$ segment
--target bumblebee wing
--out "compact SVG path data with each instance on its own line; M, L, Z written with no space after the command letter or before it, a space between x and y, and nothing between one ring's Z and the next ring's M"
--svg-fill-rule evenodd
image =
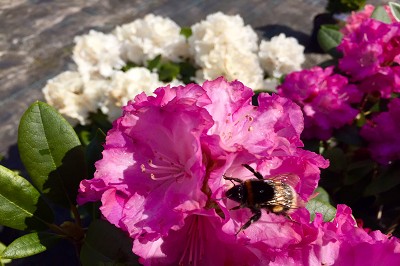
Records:
M281 174L268 177L268 180L276 181L280 181L285 183L289 185L294 188L299 184L300 180L299 176L295 174L291 173L283 173L285 174Z

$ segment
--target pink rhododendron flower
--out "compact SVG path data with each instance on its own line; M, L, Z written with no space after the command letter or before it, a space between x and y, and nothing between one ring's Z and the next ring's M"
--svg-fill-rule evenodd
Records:
M338 74L333 74L333 67L329 67L325 69L318 67L313 68L292 73L286 76L285 80L278 88L278 94L294 101L301 106L304 114L305 126L303 134L303 138L317 138L325 140L331 137L333 129L341 127L351 122L359 112L355 109L349 104L361 101L361 94L357 89L355 85L349 84L346 78Z
M141 257L140 262L146 265L259 265L259 258L244 245L236 240L235 234L228 234L222 231L221 228L224 222L212 209L201 213L189 215L185 220L185 224L180 230L172 230L165 236L156 241L148 241L137 239L133 246L133 251Z
M172 89L168 87L162 88L155 91L156 96L143 100L144 94L138 96L135 101L124 107L124 115L114 122L113 128L108 133L102 159L96 163L95 179L81 182L81 193L78 199L81 203L94 199L102 201L101 211L105 217L116 226L128 231L132 237L147 234L151 237L165 234L172 228L178 228L183 226L183 221L187 214L183 210L187 212L203 208L207 199L205 194L201 190L204 181L206 168L203 161L200 139L201 134L212 126L213 122L206 110L198 106L205 96L205 92L200 86L190 85L185 88L180 87Z
M378 231L374 231L369 233L365 230L356 226L356 222L351 214L351 209L344 205L338 205L336 216L332 222L322 222L320 214L314 221L314 225L318 227L321 235L318 240L320 242L316 247L320 250L321 262L327 265L366 265L367 262L370 265L398 265L400 262L400 243L399 239L385 235Z
M369 148L371 156L377 161L383 164L387 164L392 161L400 159L400 140L399 136L400 128L399 120L400 116L400 98L394 98L388 105L388 111L380 113L374 117L363 126L360 133L362 137L369 142Z
M368 5L365 5L363 10L357 11L353 11L350 16L347 17L345 26L341 29L341 31L344 35L348 35L349 34L358 28L362 22L370 18L372 14L376 7L370 4L366 4ZM395 22L396 20L391 12L389 5L385 5L384 7L386 11L392 22Z
M104 217L117 227L127 232L134 240L133 251L138 254L145 265L187 265L209 265L214 262L220 265L259 265L274 259L274 253L298 241L301 237L291 229L293 222L283 216L264 212L261 220L235 237L239 229L252 215L248 209L230 210L234 202L225 198L225 192L234 184L223 176L232 176L244 180L255 176L241 165L251 164L265 176L289 173L298 177L295 190L301 200L308 200L316 187L319 179L320 169L328 167L328 162L319 155L302 149L300 135L304 127L301 109L290 100L276 95L259 94L257 107L252 105L253 91L237 81L229 83L222 78L205 82L202 86L193 84L185 86L157 88L154 97L141 94L123 108L123 115L115 121L107 136L102 159L96 163L96 172L93 179L81 181L79 199L80 204L90 201L101 201L101 211ZM271 251L265 258L258 256L257 245L268 245ZM263 231L263 237L257 237L256 231Z
M400 61L400 23L396 22L391 24L387 24L373 19L366 19L353 31L344 37L337 49L342 52L343 56L339 61L339 68L350 76L350 80L359 83L359 89L364 92L371 93L378 93L385 98L389 98L392 92L400 92L400 70L398 65Z
M260 243L254 247L250 245L250 248L259 256L270 260L267 265L355 265L359 266L364 265L398 265L400 262L400 243L399 239L385 235L378 231L368 232L361 228L357 227L356 222L352 216L350 208L344 205L338 205L335 218L329 222L323 222L321 214L317 214L315 220L309 224L309 213L304 209L297 212L293 217L300 223L295 223L290 226L291 232L296 240L290 243L283 249L272 251L267 244L272 242L262 240L265 235L260 232L258 239ZM273 260L265 258L274 254ZM284 228L280 230L288 230Z

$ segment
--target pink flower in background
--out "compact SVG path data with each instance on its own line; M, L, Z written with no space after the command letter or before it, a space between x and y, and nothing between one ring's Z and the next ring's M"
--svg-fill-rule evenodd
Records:
M347 17L345 26L341 29L341 32L345 35L347 35L354 31L359 27L362 22L370 18L375 8L373 5L369 4L365 5L363 10L357 11L353 11L350 16ZM390 9L389 5L385 5L384 7L392 22L395 22L396 20L390 10Z
M363 126L360 133L362 137L369 142L369 146L368 146L371 156L377 161L383 164L387 164L392 161L400 159L400 140L399 136L400 128L399 120L400 116L400 98L394 98L388 105L388 111L379 113Z
M314 225L319 227L320 235L315 247L317 252L319 250L322 263L328 265L355 265L359 266L366 265L366 261L370 265L398 265L400 262L400 242L397 238L388 236L383 234L379 231L368 232L362 228L357 227L350 208L344 205L338 205L336 216L333 221L324 223L320 215L315 218Z
M345 77L338 74L333 74L333 67L329 67L325 69L318 67L313 68L292 73L286 76L285 80L278 88L278 94L292 100L301 106L304 114L304 118L305 128L302 136L305 138L319 138L325 140L331 137L333 129L341 127L352 122L358 112L356 109L352 108L350 104L361 101L361 94L357 89L355 85L349 84Z
M226 206L233 203L225 197L226 190L233 185L222 176L234 176L241 179L254 178L253 174L243 167L242 163L252 163L265 176L289 173L296 174L300 180L295 188L301 199L308 200L317 185L321 168L326 168L329 163L319 155L301 149L300 135L304 126L301 109L288 99L275 95L259 94L257 106L251 105L253 91L237 81L229 83L222 78L206 82L201 86L192 84L186 86L158 88L155 97L140 94L124 108L123 116L115 121L107 136L102 159L95 164L97 170L93 179L81 181L78 203L101 200L102 205L100 209L105 219L127 232L135 240L133 251L138 254L146 265L192 264L207 265L216 261L220 264L231 265L235 262L244 265L260 265L260 259L253 249L248 249L247 244L267 242L273 252L266 259L273 260L275 251L298 241L298 236L288 233L293 222L282 216L264 213L262 219L269 222L255 223L257 227L247 229L235 238L235 234L250 217L249 209L231 210ZM266 238L258 240L252 230L262 230ZM274 234L279 241L270 241ZM287 230L279 230L282 225Z
M384 98L389 98L392 92L400 92L400 76L399 78L400 71L398 65L400 61L399 55L400 53L400 23L396 22L391 24L387 24L373 19L366 19L356 28L349 34L344 37L337 49L342 52L343 56L339 61L339 68L349 76L351 81L359 83L358 87L361 91L369 93L378 93Z
M257 241L252 246L250 243L249 248L269 264L259 264L261 265L355 265L359 266L366 265L399 265L400 261L400 243L399 239L385 235L378 231L368 232L362 228L357 227L350 208L344 205L338 205L335 218L329 222L323 222L321 214L317 214L313 222L309 223L310 217L308 211L304 209L297 212L292 216L298 222L287 227L283 225L278 230L285 231L286 235L292 234L292 241L285 241L285 248L275 250L268 243L279 241L283 239L270 239L267 241L263 240L271 235L258 231ZM274 254L273 260L269 257Z

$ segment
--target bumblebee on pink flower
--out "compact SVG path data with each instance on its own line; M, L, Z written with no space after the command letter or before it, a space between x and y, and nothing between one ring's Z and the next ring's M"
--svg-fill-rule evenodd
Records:
M289 173L298 177L298 182L294 183L293 192L303 201L308 201L317 186L321 168L326 168L328 163L322 156L303 149L300 135L303 129L303 117L301 109L293 102L280 96L261 93L257 97L258 106L252 106L253 91L237 81L229 82L221 78L200 85L192 84L185 86L157 88L154 96L139 95L124 108L123 115L113 123L113 128L108 132L102 159L96 163L97 170L93 179L81 182L79 203L101 200L102 205L100 209L105 219L128 233L133 240L133 252L139 255L144 265L278 265L282 261L317 260L323 263L336 260L341 251L336 239L324 240L329 232L339 230L334 223L325 223L319 218L310 224L309 212L304 208L294 209L289 219L261 207L256 209L257 216L254 220L254 207L242 203L242 208L234 208L239 204L225 193L243 180L272 176ZM347 230L364 230L355 227L348 208L343 207L347 214L342 214L342 209L338 209L337 220L342 216L354 225ZM345 237L340 233L335 236L339 239ZM225 177L234 177L235 183Z

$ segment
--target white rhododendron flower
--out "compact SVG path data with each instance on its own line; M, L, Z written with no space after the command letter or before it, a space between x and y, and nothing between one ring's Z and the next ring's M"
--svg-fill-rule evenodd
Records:
M125 105L137 95L144 92L148 95L152 95L154 90L159 87L164 86L164 84L160 81L157 73L153 73L146 68L142 67L136 67L130 69L126 72L119 71L114 73L111 80L111 89L108 93L108 98L106 106L102 108L103 113L108 114L109 120L112 121L119 117L122 113L121 107Z
M120 44L117 38L111 34L106 34L92 30L88 33L90 34L75 37L75 42L76 44L73 51L73 59L78 66L78 70L81 74L83 79L86 81L93 78L110 77L114 71L122 68L126 63L120 58Z
M112 121L122 114L121 107L125 105L137 95L143 92L150 95L155 88L168 85L159 80L158 74L143 67L151 60L161 54L163 60L178 62L189 59L197 70L194 77L189 77L195 82L200 84L207 80L213 80L223 75L228 81L239 80L252 89L274 91L278 83L277 77L299 69L304 60L304 48L293 38L287 38L284 34L274 37L268 42L262 41L259 47L257 34L250 25L245 25L243 19L238 15L226 15L218 11L191 27L192 33L188 41L181 33L181 29L173 20L152 14L147 15L130 23L119 26L110 34L106 34L92 30L88 34L76 37L73 58L77 65L78 72L67 71L49 81L43 91L45 95L47 102L55 107L73 124L79 123L83 125L88 123L89 113L101 110ZM129 61L139 65L125 72L121 70ZM171 86L185 85L181 80L175 79L170 82ZM264 79L263 69L269 73L271 79Z
M181 28L171 19L149 14L142 19L138 19L131 23L116 27L114 33L122 45L122 55L125 60L139 64L143 64L159 55L166 59L176 62L180 61L184 58L188 57L188 47L187 42L184 36L180 34Z
M43 90L44 95L47 102L58 110L72 125L76 125L78 123L84 125L88 123L88 117L90 112L96 113L97 110L105 100L104 97L109 89L107 80L91 80L85 83L82 79L80 73L71 71L66 71L49 80Z
M253 53L249 52L246 53L228 45L225 49L215 50L209 54L207 59L210 63L209 67L203 68L196 72L196 82L200 84L207 80L211 80L223 75L227 80L231 81L237 79L242 81L247 86L254 89L258 89L262 88L263 82L262 84L263 73L260 67L257 55Z
M250 25L245 26L243 20L239 15L231 16L219 12L208 16L204 20L192 26L192 35L189 39L190 52L196 63L201 69L197 74L197 82L201 82L209 79L214 79L222 75L229 80L233 80L238 79L246 85L254 89L258 89L262 88L263 73L258 60L256 52L258 51L258 37Z
M261 41L259 53L260 63L264 70L274 77L279 77L285 74L295 71L301 70L301 64L305 62L304 50L304 46L300 45L296 39L292 37L286 37L284 33L279 34L281 35L273 37L270 41Z

